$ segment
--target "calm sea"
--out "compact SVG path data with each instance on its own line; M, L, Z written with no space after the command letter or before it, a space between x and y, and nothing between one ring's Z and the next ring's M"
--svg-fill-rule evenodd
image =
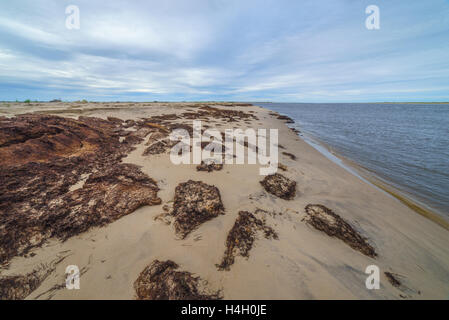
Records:
M356 162L387 182L449 218L449 104L345 104L266 103L254 103L289 116L297 122L293 126L323 142L345 157Z

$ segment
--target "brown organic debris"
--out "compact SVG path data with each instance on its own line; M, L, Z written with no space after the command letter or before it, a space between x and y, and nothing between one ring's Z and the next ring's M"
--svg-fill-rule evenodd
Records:
M286 168L288 167L282 164L283 163L278 163L278 168L282 170L283 171L287 171L288 169Z
M377 256L374 248L368 243L366 239L359 234L355 229L338 215L328 208L323 205L317 204L310 204L305 207L305 210L307 215L305 219L308 224L320 231L325 232L328 236L337 238L343 241L355 250L359 251L365 255L373 258Z
M401 282L398 278L397 280L397 275L390 272L384 272L385 275L387 279L390 283L391 284L395 287L399 287L401 286Z
M301 131L295 128L291 128L289 129L297 135L300 135L301 133Z
M0 118L0 264L5 263L14 256L25 254L33 247L42 245L47 239L55 237L64 240L93 226L102 226L130 213L140 206L157 204L161 201L157 196L158 189L156 182L141 172L137 166L129 164L122 164L121 159L134 149L134 144L142 142L149 129L132 132L125 130L126 122L121 122L114 118L109 120L80 116L78 120L49 115L35 114L27 114L9 118ZM83 175L89 175L88 179L84 182ZM78 187L72 188L82 182Z
M151 145L147 148L145 150L143 153L144 156L151 155L161 154L167 152L165 151L169 148L169 144L165 141L161 140L161 141L156 142Z
M123 120L115 117L107 117L107 120L111 122L115 122L113 123L119 124L123 123Z
M294 154L287 152L282 152L282 154L286 155L288 157L292 160L296 160L297 158Z
M249 256L249 252L253 246L258 231L261 231L266 239L278 239L278 236L274 229L266 225L265 221L262 220L255 217L255 215L247 211L240 211L232 229L229 231L226 242L226 249L221 263L216 265L219 270L230 270L230 266L234 264L235 258L238 255L248 258Z
M145 126L159 130L163 132L169 133L167 132L169 132L168 128L162 125L157 123L146 122L142 124L144 125L142 126Z
M72 236L85 231L94 226L102 226L112 222L134 211L140 207L146 205L157 205L161 203L161 199L157 197L158 188L156 182L141 172L137 166L130 164L119 164L106 170L92 174L85 183L83 187L67 194L63 199L65 207L56 206L50 220L51 220L53 234L62 239L66 239Z
M23 274L16 274L12 275L0 276L0 300L20 300L24 299L36 289L40 286L40 285L55 269L57 264L64 260L66 257L58 257L47 264L41 264L36 268L30 272Z
M211 118L216 120L219 119L228 122L234 122L240 120L249 119L253 119L257 120L257 117L250 113L245 112L237 110L222 109L209 106L209 105L200 105L197 111L193 112L186 112L181 115L185 119Z
M276 196L285 200L290 200L294 198L296 193L296 182L291 180L287 178L281 174L275 173L267 176L260 182L266 191Z
M220 292L210 292L201 285L201 279L192 275L190 272L182 271L176 271L179 267L176 263L170 260L164 261L154 260L151 264L144 269L134 283L134 287L137 300L212 300L221 299Z
M174 200L173 211L169 214L174 217L174 225L176 232L181 238L185 238L188 234L199 226L199 225L224 213L224 209L219 190L214 186L206 184L201 181L194 181L190 180L184 183L181 183L176 187Z
M288 124L294 123L294 120L291 118L285 115L281 115L277 116L277 119L282 120L286 121L284 122Z
M209 162L202 161L201 164L196 167L197 171L205 171L207 172L218 171L222 170L223 166L223 164L217 163L213 161Z
M0 300L21 300L25 298L36 289L47 276L49 274L36 271L30 273L25 275L20 275L8 276L0 277Z

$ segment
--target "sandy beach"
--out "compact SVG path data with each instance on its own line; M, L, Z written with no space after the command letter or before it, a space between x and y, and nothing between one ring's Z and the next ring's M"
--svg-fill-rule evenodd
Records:
M167 288L160 284L180 277L193 286L194 297L233 299L447 299L449 295L449 232L442 226L416 212L396 198L352 174L317 151L286 125L286 119L262 107L236 103L20 103L0 104L0 170L5 180L10 172L21 172L30 185L42 183L52 189L29 192L26 186L2 181L0 215L0 299L144 299L150 297L172 298L173 287ZM238 128L279 129L279 183L291 189L287 192L277 190L277 180L260 183L266 178L259 174L259 164L225 164L221 167L198 170L196 163L175 165L170 161L168 133L179 126L189 130L194 119L202 121L203 126L220 130ZM66 290L66 268L74 264L80 269L80 290ZM380 288L369 290L366 286L366 267L376 265L380 271ZM27 176L30 167L37 172L42 166L55 171L54 181L45 175ZM149 266L162 268L162 274L155 274ZM34 115L20 120L15 116L26 113ZM193 215L201 205L201 220ZM37 148L48 145L48 149L36 154ZM56 172L55 166L74 170ZM20 231L10 231L15 222ZM175 264L157 265L168 260ZM159 283L150 283L157 276Z

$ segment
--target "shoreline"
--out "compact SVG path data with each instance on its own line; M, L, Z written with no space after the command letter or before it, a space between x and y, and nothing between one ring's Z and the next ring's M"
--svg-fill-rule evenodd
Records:
M325 143L308 133L306 133L309 137L305 137L304 141L316 149L325 156L364 181L376 187L390 195L417 213L429 219L445 229L449 231L449 220L441 213L437 210L426 205L418 200L413 198L413 195L407 195L404 191L397 188L378 176L376 173L365 168L358 163L345 157L339 153L334 151ZM313 138L313 142L307 140ZM318 149L315 144L319 145ZM339 160L335 161L334 157Z
M340 153L314 135L306 131L295 121L294 124L302 133L297 135L303 140L322 154L327 158L362 180L390 195L417 213L425 217L434 222L443 228L449 231L449 219L441 212L417 199L418 195L409 194L399 188L394 186L388 181L382 178L376 173L364 167L357 162L344 156ZM289 128L295 128L289 124L288 124ZM273 112L277 112L275 110L267 109Z

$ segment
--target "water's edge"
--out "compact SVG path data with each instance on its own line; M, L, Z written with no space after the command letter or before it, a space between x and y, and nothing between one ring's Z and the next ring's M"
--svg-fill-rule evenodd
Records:
M339 153L334 151L331 147L312 134L306 131L295 121L295 126L288 126L297 129L299 129L301 133L297 136L311 146L327 158L338 165L368 184L396 199L417 213L432 221L445 229L449 231L449 220L443 215L436 210L419 201L409 194L404 191L397 188L377 175L376 173L369 170L353 160L345 157ZM278 112L273 110L266 107L262 107L271 110L269 111Z
M393 186L383 179L378 176L373 172L363 167L359 164L331 150L331 148L313 136L307 133L307 135L300 136L303 140L329 159L345 169L365 182L366 182L386 193L392 196L419 214L431 220L439 225L449 231L449 221L435 210L429 207L416 199L413 198L413 196L408 194L404 191Z

